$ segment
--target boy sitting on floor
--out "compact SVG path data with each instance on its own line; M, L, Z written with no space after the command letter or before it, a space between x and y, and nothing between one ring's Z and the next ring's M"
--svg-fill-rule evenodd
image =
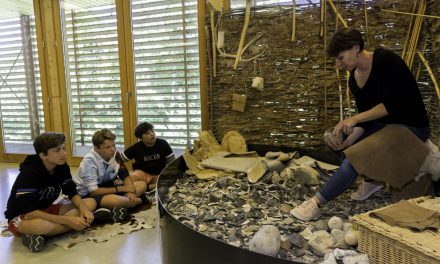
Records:
M104 221L111 220L114 216L108 211L101 210L91 213L97 206L93 199L83 199L76 193L76 187L72 179L69 167L66 162L66 152L64 147L65 135L60 133L46 132L36 137L33 144L37 154L27 156L25 160L20 164L20 171L13 185L7 205L5 216L8 220L8 228L14 235L22 237L22 243L32 252L39 252L45 247L46 237L66 232L73 229L79 231L89 227L94 220ZM67 195L71 201L65 203L53 204L62 193Z
M160 138L156 138L156 136L153 125L147 122L143 122L136 127L134 134L139 141L125 150L120 156L126 161L133 159L135 160L133 167L132 178L137 181L144 181L147 186L147 192L155 189L158 177L162 170L170 163L175 160L175 157L173 151L167 141Z
M118 207L131 208L141 204L142 200L139 196L143 198L146 188L145 182L141 181L133 181L129 175L127 169L122 161L119 153L116 149L115 141L116 137L109 129L102 129L94 133L92 140L94 147L82 160L76 175L74 176L74 180L77 186L78 193L83 197L93 197L99 207L108 208Z

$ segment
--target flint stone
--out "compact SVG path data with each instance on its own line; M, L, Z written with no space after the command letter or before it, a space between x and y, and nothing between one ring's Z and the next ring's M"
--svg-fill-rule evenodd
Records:
M271 171L267 171L260 179L260 182L267 183L269 183L271 180L272 173Z
M333 254L337 260L341 260L346 257L349 256L353 256L361 254L354 250L349 250L339 249L337 248L332 252Z
M210 193L209 200L210 203L215 202L217 202L221 200L223 196L223 194L219 193L215 192L217 193Z
M208 222L216 220L216 217L213 215L206 215L203 220L203 221Z
M246 216L246 218L257 218L255 219L262 218L264 216L262 212L261 212L259 208L252 208L251 211L245 214Z
M248 176L246 175L248 174L241 172L240 172L236 174L236 177L240 179L242 179Z
M292 159L293 155L293 153L284 153L282 154L276 159L282 162L285 162L291 159Z
M281 223L281 224L288 225L289 225L296 221L296 220L290 217L288 217L284 219Z
M324 260L319 264L337 264L337 261L333 253L334 252L330 252L325 255Z
M252 198L255 202L259 204L263 204L265 201L265 200L259 192L254 192L251 197L252 197Z
M282 153L283 155L283 152L274 152L270 151L266 153L265 156L268 159L274 159L278 158Z
M250 190L249 189L249 184L247 183L241 183L240 186L241 190L246 191Z
M316 221L314 228L315 231L322 230L328 231L329 230L328 226L327 221L321 219L321 220Z
M313 233L311 229L309 228L311 227L307 227L300 233L299 233L304 239L309 240L311 238L312 238Z
M285 166L281 161L277 160L266 160L268 159L264 160L267 164L268 168L267 169L268 171L281 172L285 167Z
M229 240L228 243L229 244L233 246L240 247L241 245L241 241L237 239L233 239L235 240Z
M348 246L345 242L345 235L346 235L344 231L338 229L334 229L331 231L331 235L333 236L335 243L335 247L344 249L348 248Z
M343 264L370 264L369 259L367 254L361 254L353 256L348 256L343 258Z
M273 172L271 179L271 182L275 184L281 184L285 181L284 180L277 172Z
M319 177L319 173L311 167L307 165L302 165L298 167L293 169L292 174L296 182L301 184L314 185L318 185L320 182Z
M313 234L313 233L310 228L311 227L308 227L304 229L300 234L304 239L308 240L312 238Z
M287 239L296 247L300 248L304 248L306 241L300 234L296 233L291 233L293 234L289 235Z
M208 226L204 224L199 224L198 229L200 232L203 232L207 230L208 228Z
M233 201L234 208L235 207L237 208L242 206L244 205L246 201L240 198L237 198L237 199Z
M281 240L280 244L281 248L288 250L289 250L292 245L290 241L288 240Z
M304 248L295 248L294 251L294 255L298 257L304 256L306 253L306 249ZM307 248L307 243L305 243L305 247Z
M284 169L280 174L281 178L286 179L290 178L292 174L292 170L288 167Z
M231 184L231 182L228 182L231 180L227 177L221 177L223 178L218 179L216 183L218 187L223 188L225 188Z
M327 232L323 230L320 230L313 233L311 238L308 241L308 243L311 248L315 254L321 257L326 256L324 255L332 251L332 247L334 246L334 241L332 236Z
M267 200L265 204L265 205L269 207L274 206L280 203L279 202L278 200L274 198L271 198ZM278 211L278 208L275 208L275 211Z
M287 204L282 204L280 210L282 212L286 213L290 213L291 209L292 211L292 206L291 206Z
M282 248L281 247L279 254L278 252L278 257L282 259L287 259L288 255L288 251Z
M280 249L280 245L281 237L280 233L276 227L272 225L265 225L256 233L249 243L249 250L252 251L257 252L271 256L275 257L278 253Z

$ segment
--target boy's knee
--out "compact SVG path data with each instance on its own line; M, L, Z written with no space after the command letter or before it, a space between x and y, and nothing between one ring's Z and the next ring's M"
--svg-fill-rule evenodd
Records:
M89 210L92 211L96 209L98 205L97 204L96 200L92 198L87 198L83 200L83 201Z
M105 195L102 199L100 205L100 207L102 207L110 209L114 207L120 207L129 208L130 206L130 202L128 198L124 196L115 195L113 194L108 194L110 195Z
M135 183L137 191L138 192L137 195L144 193L145 193L146 189L147 189L147 185L145 181L136 181Z

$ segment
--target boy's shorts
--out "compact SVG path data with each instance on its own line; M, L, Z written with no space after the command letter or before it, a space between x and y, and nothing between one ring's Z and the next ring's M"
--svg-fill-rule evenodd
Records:
M8 230L13 234L16 236L20 236L24 235L18 230L20 224L24 218L24 214L22 214L15 217L10 221L8 223ZM40 210L50 214L59 215L60 210L62 205L60 204L53 204L46 209Z
M101 202L104 196L109 194L105 194L94 196L90 196L92 195L88 194L86 195L85 195L81 197L82 199L91 198L95 200L97 205L97 208L100 208L101 206ZM115 195L123 196L126 194L122 192L117 192L119 193L115 193Z

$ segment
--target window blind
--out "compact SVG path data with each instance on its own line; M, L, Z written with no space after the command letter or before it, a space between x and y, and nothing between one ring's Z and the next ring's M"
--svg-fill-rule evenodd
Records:
M44 128L44 120L39 66L36 39L35 22L33 17L24 16L8 19L4 19L0 21L0 99L1 119L6 153L34 153L32 145L33 140Z
M133 44L134 48L137 108L137 114L138 122L146 121L154 124L157 135L167 140L174 149L181 149L192 145L192 139L197 138L201 125L199 67L197 16L197 1L167 0L135 0L132 4L133 34Z
M66 65L66 77L70 98L71 128L76 148L75 155L81 156L88 152L92 143L91 139L95 131L104 128L110 129L117 137L116 142L119 147L123 147L123 127L118 46L116 11L114 4L78 10L64 10L64 42Z

